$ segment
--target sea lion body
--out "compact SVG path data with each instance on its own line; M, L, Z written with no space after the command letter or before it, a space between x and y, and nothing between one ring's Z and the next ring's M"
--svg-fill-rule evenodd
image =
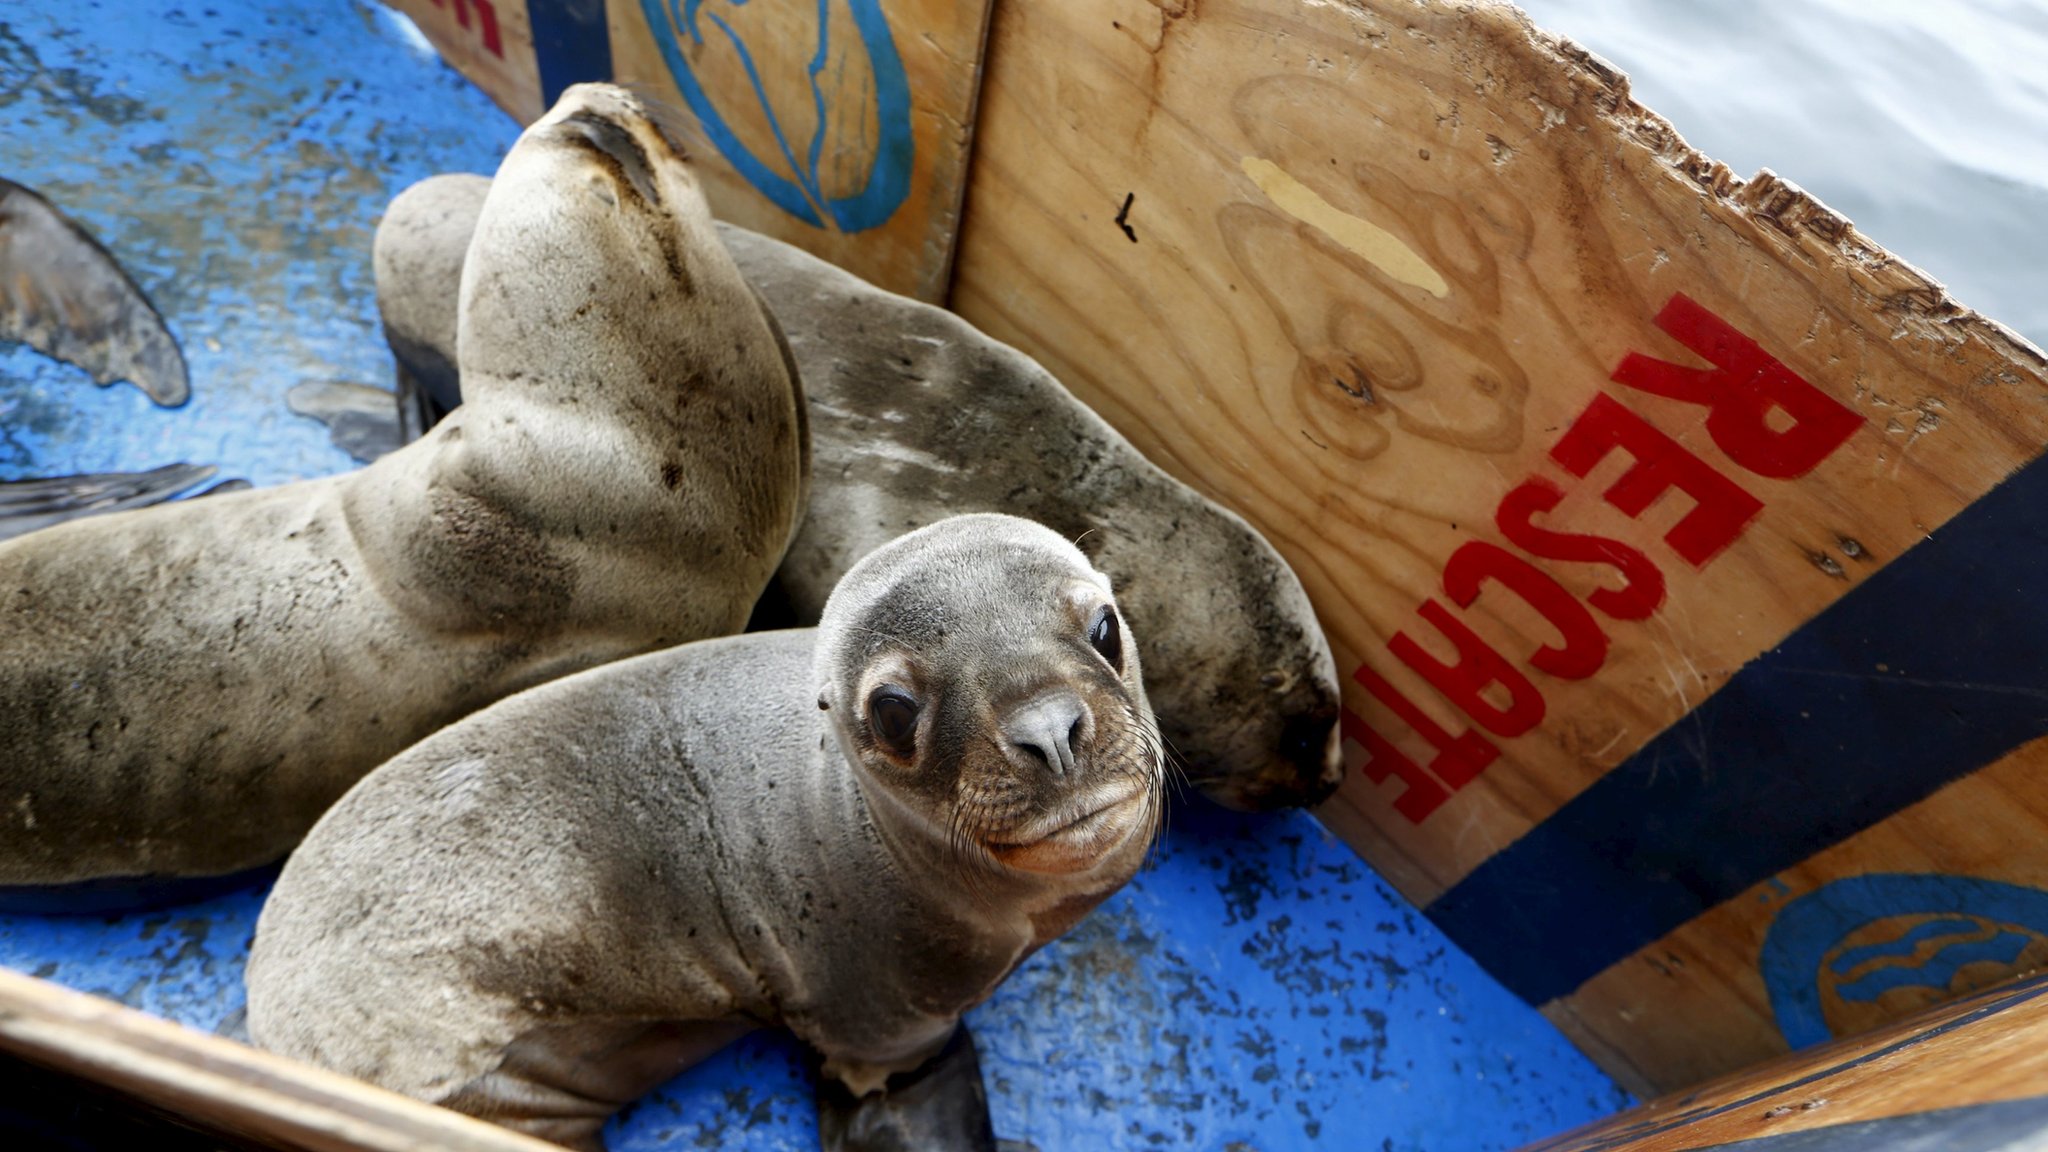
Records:
M620 89L576 88L509 154L483 210L462 276L460 347L469 403L421 440L358 473L64 524L0 546L0 887L231 873L282 857L331 802L378 762L465 713L527 686L597 663L741 627L800 516L808 460L801 392L776 331L718 242L690 171Z
M1031 358L987 336L950 312L884 291L791 246L723 223L719 228L743 273L779 318L805 381L816 456L816 480L807 515L769 594L792 624L814 622L835 582L860 558L902 533L960 512L1002 512L1034 519L1073 539L1111 579L1145 649L1149 688L1163 733L1191 783L1222 804L1251 811L1318 803L1342 780L1335 663L1300 582L1281 555L1246 521L1161 471ZM433 176L402 197L379 230L379 250L405 254L380 264L379 297L389 330L411 334L392 346L403 363L437 328L431 287L460 262L466 226L462 203L480 203L489 182L478 175Z
M759 633L691 644L581 673L519 694L427 739L371 774L327 814L289 862L260 919L248 970L250 1031L257 1044L564 1143L592 1147L604 1118L694 1060L754 1026L784 1024L823 1057L825 1073L863 1094L929 1059L1014 966L1130 877L1146 852L1158 817L1161 762L1134 649L1108 658L1090 632L1114 606L1106 581L1054 533L1004 516L958 517L895 543L852 572L820 629ZM882 747L874 701L900 691L919 700L906 756Z

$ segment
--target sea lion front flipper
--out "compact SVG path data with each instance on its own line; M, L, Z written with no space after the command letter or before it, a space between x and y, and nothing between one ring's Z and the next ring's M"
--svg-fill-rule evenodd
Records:
M819 1131L824 1152L998 1152L976 1048L965 1024L958 1026L940 1053L915 1070L890 1077L882 1091L858 1098L836 1079L821 1076L817 1096Z
M161 405L175 407L189 399L189 382L183 354L158 313L112 255L84 230L37 193L21 185L0 178L0 339L21 341L43 353L86 369L100 386L127 379Z
M0 482L0 540L8 540L34 530L84 516L144 507L162 502L195 488L218 473L214 466L178 463L143 472L87 474Z

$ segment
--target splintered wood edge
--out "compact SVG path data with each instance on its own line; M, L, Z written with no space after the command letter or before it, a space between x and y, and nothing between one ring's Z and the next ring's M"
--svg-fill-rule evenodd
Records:
M2048 977L2037 974L2011 980L1928 1008L1865 1032L1770 1059L1681 1091L1666 1093L1613 1115L1521 1147L1518 1152L1698 1152L1796 1132L1883 1120L1902 1120L1955 1106L1975 1106L2031 1099L2043 1065L2038 1038L2048 1027L2039 997L2048 989ZM1948 1100L1915 1100L1915 1094L1960 1083Z
M425 1152L439 1148L456 1152L560 1152L559 1147L317 1068L161 1020L112 1002L0 967L0 1049L31 1062L114 1088L187 1119L313 1152Z
M1876 300L1880 311L1937 324L1984 341L1999 357L2019 362L2039 372L2048 373L2048 354L2007 326L1953 301L1943 284L1857 231L1852 222L1795 184L1765 167L1747 180L1688 144L1668 120L1634 100L1627 74L1588 49L1536 25L1528 15L1505 0L1481 0L1519 23L1532 46L1560 67L1568 81L1583 87L1628 140L1647 148L1661 164L1683 175L1702 192L1737 211L1744 218L1770 228L1782 240L1801 247L1816 242L1847 265L1856 288Z

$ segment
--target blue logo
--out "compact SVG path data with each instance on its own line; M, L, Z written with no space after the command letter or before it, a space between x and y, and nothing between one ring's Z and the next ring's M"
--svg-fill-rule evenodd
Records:
M842 0L864 51L872 80L873 136L862 127L847 144L866 153L863 179L857 189L832 187L821 174L829 126L843 118L866 124L865 108L848 117L843 108L835 118L822 77L831 58L832 0L817 0L817 43L806 76L816 126L808 142L792 142L769 101L767 86L784 77L763 77L752 53L727 21L715 12L703 12L703 0L640 0L676 84L715 147L744 178L779 207L814 227L834 226L848 234L876 227L888 221L908 195L914 154L909 87L900 56L878 0ZM696 52L705 46L704 22L708 22L736 53L779 150L782 169L758 156L741 141L695 75L682 49L680 37L687 37ZM866 99L867 88L857 83L834 86ZM743 7L749 0L727 0L732 8ZM835 146L834 165L844 159Z
M2048 960L2048 891L1994 881L1936 874L1872 874L1836 880L1787 904L1772 922L1758 962L1777 1023L1788 1045L1795 1049L1865 1028L1914 1008L1963 993Z

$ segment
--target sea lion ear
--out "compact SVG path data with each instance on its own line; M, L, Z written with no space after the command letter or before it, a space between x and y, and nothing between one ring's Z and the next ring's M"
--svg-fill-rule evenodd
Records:
M817 706L822 711L829 711L830 705L826 694L821 692L817 699Z

